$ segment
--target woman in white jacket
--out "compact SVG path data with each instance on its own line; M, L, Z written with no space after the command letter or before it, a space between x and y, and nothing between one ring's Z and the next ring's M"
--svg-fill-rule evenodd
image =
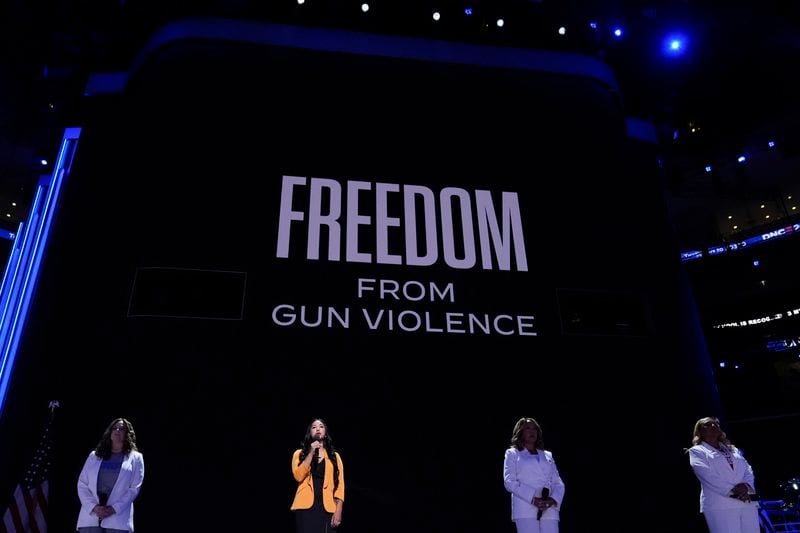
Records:
M514 426L511 441L511 446L505 453L503 474L505 487L511 494L511 517L515 524L518 533L558 533L559 525L559 509L563 499L565 487L557 469L552 453L545 450L541 427L533 418L521 418Z
M705 417L696 422L693 433L692 446L688 451L691 466L701 485L700 498L700 510L706 520L710 533L756 533L760 531L754 481L754 474L750 465L737 448L731 444L726 435L721 429L719 420L714 417Z
M139 492L144 478L144 463L142 454L137 451L135 432L131 423L123 418L117 418L108 426L96 448L90 453L79 476L77 487L81 507L76 527L80 533L120 533L133 531L133 503Z

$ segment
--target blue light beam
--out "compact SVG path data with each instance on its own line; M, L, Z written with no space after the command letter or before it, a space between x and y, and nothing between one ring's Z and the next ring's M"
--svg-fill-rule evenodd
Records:
M8 260L0 287L0 416L4 405L12 374L14 363L22 336L30 304L34 293L53 220L64 181L70 170L80 134L80 128L66 128L52 174L40 179L26 222L20 226L13 248Z

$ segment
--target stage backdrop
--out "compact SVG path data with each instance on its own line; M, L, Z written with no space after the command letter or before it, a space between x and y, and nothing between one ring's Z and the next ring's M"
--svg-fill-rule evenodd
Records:
M251 23L204 21L171 25L140 55L120 92L88 98L81 139L50 243L2 424L3 489L8 495L29 456L49 398L60 399L59 436L51 490L53 530L69 531L79 511L74 486L83 460L113 417L130 417L137 430L148 472L136 509L137 530L292 531L290 458L313 417L324 417L344 460L347 488L343 532L511 532L510 499L502 484L502 460L516 419L530 415L539 421L566 483L562 532L586 532L609 520L615 531L686 531L696 521L698 488L680 448L689 445L693 421L718 407L706 352L664 211L652 147L629 139L622 98L608 69L590 57Z

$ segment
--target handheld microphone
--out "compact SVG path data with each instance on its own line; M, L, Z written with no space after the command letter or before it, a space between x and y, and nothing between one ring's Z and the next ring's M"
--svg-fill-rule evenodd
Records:
M107 504L109 496L109 494L100 492L98 495L99 505L105 507ZM98 527L102 522L102 518L98 516Z
M541 499L545 499L549 497L549 488L545 487L542 490L542 494ZM540 509L537 512L537 520L540 520L542 516L544 510Z
M313 441L320 442L323 440L321 436L317 435L315 435L312 439ZM319 448L315 448L314 454L317 455L319 455Z

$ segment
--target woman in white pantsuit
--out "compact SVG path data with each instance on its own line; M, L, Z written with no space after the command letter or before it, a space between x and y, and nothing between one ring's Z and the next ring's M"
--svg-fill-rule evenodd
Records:
M143 455L137 451L136 435L131 423L123 418L117 418L108 426L95 449L89 454L79 475L77 486L78 495L81 505L76 528L81 533L124 533L133 531L133 502L137 497L143 482L144 472Z
M700 510L706 520L710 533L760 533L758 507L755 495L754 474L751 466L736 447L729 441L726 435L721 429L719 420L714 417L705 417L696 422L693 433L692 446L688 451L691 466L701 485L700 500Z
M511 493L511 517L515 524L518 533L559 533L559 510L565 491L565 485L561 479L551 452L545 450L541 427L533 418L521 418L515 425L512 433L511 446L505 453L503 475L505 488Z

